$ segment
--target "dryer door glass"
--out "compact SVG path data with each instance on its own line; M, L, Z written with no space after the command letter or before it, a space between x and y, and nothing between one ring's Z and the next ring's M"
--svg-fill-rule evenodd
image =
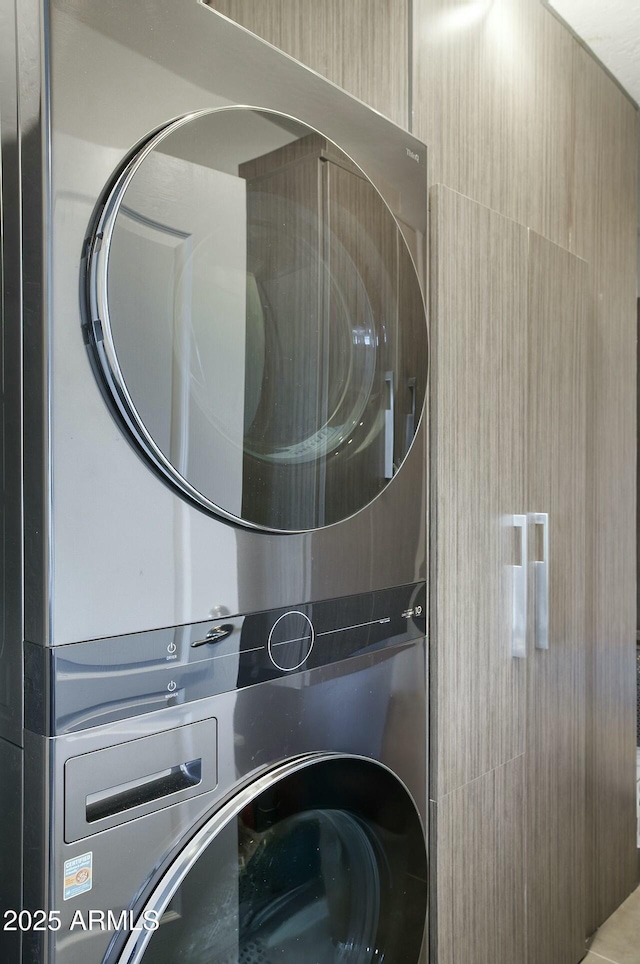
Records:
M132 937L120 960L150 964L299 964L380 964L384 961L417 964L424 941L427 897L425 845L419 818L406 790L388 771L368 761L341 758L316 762L276 781L235 812L192 860L193 842L185 849L183 860L191 861L186 877L179 857L169 872L182 883L172 889L160 883L154 894L164 896L163 904L152 896L143 913L148 922L159 916L158 930ZM206 824L199 836L206 836Z
M285 531L314 529L349 517L375 498L391 480L410 448L423 405L427 366L426 322L418 279L403 235L379 192L349 157L317 132L283 115L232 107L194 115L171 124L145 145L122 171L106 199L89 253L90 347L116 412L140 451L162 476L200 506L255 527Z

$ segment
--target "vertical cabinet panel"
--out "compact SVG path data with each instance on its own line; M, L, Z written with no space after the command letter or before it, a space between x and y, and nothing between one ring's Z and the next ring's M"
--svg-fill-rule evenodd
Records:
M432 254L431 489L432 586L431 591L431 792L434 802L432 917L432 956L441 964L507 964L525 960L524 893L524 724L526 689L526 661L511 657L510 567L521 551L514 530L505 525L506 518L525 511L527 351L527 229L445 188L437 187L431 193Z
M587 265L582 260L527 229L447 189L438 187L432 193L432 539L432 791L434 814L434 947L439 964L512 964L571 964L583 958L585 946L586 484L588 330L586 308ZM518 514L528 522L526 659L511 657L513 566L519 562L522 546L509 517ZM543 520L547 520L548 551L545 546Z
M432 477L432 637L436 662L432 708L432 793L439 797L519 755L524 749L525 665L511 657L511 611L504 598L508 591L506 567L516 562L519 550L512 532L504 525L505 517L525 511L525 446L527 250L527 229L450 190L438 187L432 191L432 367L431 371Z
M593 932L615 910L637 884L635 777L635 724L636 702L635 667L635 467L636 433L635 392L637 233L637 112L584 49L577 47L574 56L574 86L576 93L575 178L572 247L589 262L593 349L593 370L587 399L589 433L587 554L591 568L589 576L588 758L587 791L589 916L588 933Z
M548 515L548 649L536 648L542 613L536 611L537 596L547 576L535 562L544 558L542 525L530 524L530 581L526 774L527 846L527 918L528 964L573 964L585 955L585 742L586 624L585 616L586 410L587 339L585 305L586 263L530 231L528 338L528 508Z

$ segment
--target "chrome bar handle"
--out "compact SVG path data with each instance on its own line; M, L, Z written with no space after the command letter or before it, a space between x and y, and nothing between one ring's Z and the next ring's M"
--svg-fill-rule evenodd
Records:
M385 413L384 458L384 478L389 479L393 478L394 464L394 375L393 370L385 373Z
M92 823L115 815L135 807L161 799L161 798L198 785L202 782L202 759L198 758L134 780L87 795L85 802L87 823Z
M533 524L542 527L542 559L534 561L535 595L535 645L537 649L549 650L549 542L549 526L548 513L532 513L530 518ZM538 545L537 539L534 545Z
M523 514L516 514L511 517L511 525L515 528L520 530L520 563L511 566L512 572L512 624L511 655L515 658L527 658L527 643L526 639L527 619L527 516Z

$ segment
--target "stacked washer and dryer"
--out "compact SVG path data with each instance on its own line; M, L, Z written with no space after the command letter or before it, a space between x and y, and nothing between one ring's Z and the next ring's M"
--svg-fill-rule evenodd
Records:
M426 208L425 148L413 137L197 0L1 0L3 392L3 633L0 652L1 956L5 964L176 964L419 964L427 961L427 885L426 438L423 414L428 363L424 295Z

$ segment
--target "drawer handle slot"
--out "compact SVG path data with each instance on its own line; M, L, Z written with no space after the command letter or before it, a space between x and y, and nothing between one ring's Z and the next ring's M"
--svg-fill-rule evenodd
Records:
M197 785L202 781L202 759L196 759L134 780L87 795L86 800L86 823L92 823Z

